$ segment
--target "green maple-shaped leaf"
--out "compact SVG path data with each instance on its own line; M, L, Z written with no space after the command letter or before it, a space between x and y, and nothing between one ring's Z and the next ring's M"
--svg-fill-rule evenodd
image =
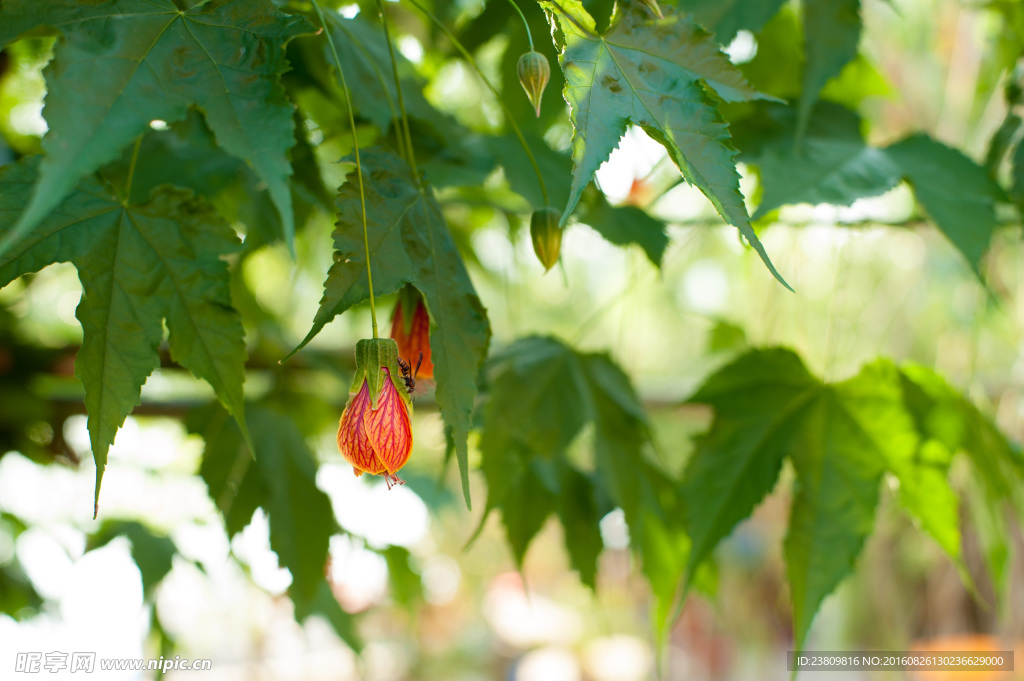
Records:
M947 479L949 459L928 442L921 429L933 403L922 397L908 397L906 377L887 361L867 365L855 378L829 385L810 374L795 353L781 349L752 350L709 378L692 400L715 408L715 419L709 432L699 439L697 451L687 467L681 489L686 509L686 522L694 548L687 567L687 578L738 522L749 515L777 481L783 461L788 457L797 473L785 553L793 606L796 646L801 647L820 603L850 571L872 526L882 473L888 471L900 481L899 501L958 563L960 544L956 498ZM908 405L917 403L917 414Z
M482 467L488 486L487 508L501 510L514 559L520 567L529 544L548 516L559 510L563 479L579 488L579 479L573 479L571 468L564 459L567 449L591 417L587 404L579 396L587 389L579 357L563 345L546 338L531 338L520 340L497 354L489 363L494 378L489 388L480 447L483 456ZM581 549L573 559L582 579L595 573L596 554L586 557ZM591 532L596 531L598 516L591 525ZM567 547L576 539L567 534ZM576 511L584 513L586 503Z
M996 204L1008 200L1006 194L984 167L962 153L923 134L915 134L883 149L867 145L860 132L860 119L852 112L837 104L821 102L815 107L800 145L796 145L797 125L791 110L769 105L737 127L736 141L742 151L741 159L759 167L764 196L755 216L760 217L782 205L805 202L849 205L858 199L883 193L904 179L910 184L918 202L938 228L962 254L977 275L981 277L981 263L997 225Z
M803 0L804 40L805 57L801 93L798 109L799 124L798 128L801 137L820 92L827 82L839 75L843 68L856 57L862 26L860 15L860 0Z
M697 449L687 466L681 488L686 510L686 523L693 545L687 568L688 583L697 567L738 522L747 517L776 483L793 432L799 425L808 401L813 399L821 385L806 369L796 355L784 350L772 350L745 355L717 373L702 386L690 401L713 406L716 416L713 428L697 440Z
M462 479L463 493L469 505L467 440L477 391L476 380L488 347L490 332L487 317L451 236L438 203L427 188L419 185L408 166L399 158L387 152L371 150L362 153L369 248L375 295L387 295L409 282L423 294L431 321L430 342L436 385L436 399L445 423L452 428ZM362 226L362 205L355 176L351 176L336 200L340 218L333 238L339 258L328 272L324 295L310 331L293 353L310 341L335 316L369 298Z
M759 97L709 34L688 17L668 12L665 19L655 19L640 2L619 5L608 32L599 34L593 19L577 0L542 0L541 6L548 12L566 81L564 96L570 106L574 132L572 140L573 183L561 223L566 223L595 172L617 146L629 123L640 127L664 146L686 180L699 188L728 223L736 225L776 278L785 285L750 225L742 196L727 124L718 111L715 96L729 102L748 101Z
M976 274L980 275L981 261L988 247L997 224L995 203L1006 200L1005 193L983 167L959 151L951 148L923 134L918 134L896 143L885 149L886 154L913 188L917 200L937 226L964 256Z
M883 150L867 145L860 132L860 119L852 112L839 105L821 102L815 108L801 144L797 146L796 118L791 108L769 105L762 113L760 135L766 135L765 119L775 122L769 138L761 141L737 134L737 141L744 152L756 145L758 149L750 153L743 153L740 158L758 164L764 195L754 217L758 218L783 205L797 203L849 205L858 199L882 194L898 184L901 178L900 170Z
M210 0L181 11L172 0L55 0L43 3L26 0L5 0L0 11L0 47L25 33L43 27L54 28L63 36L45 73L48 93L44 113L49 129L42 143L46 156L40 167L39 179L16 224L0 243L0 254L45 218L84 177L111 160L156 119L172 122L184 118L190 105L202 110L221 147L249 163L264 182L280 214L289 245L294 232L287 153L294 143L292 110L277 79L286 66L283 47L288 40L311 29L304 19L281 14L270 0Z
M237 419L244 421L243 383L246 354L241 319L231 306L228 268L221 256L239 248L236 233L205 203L186 191L167 187L155 191L148 202L140 205L121 203L108 187L90 178L82 182L53 212L0 257L0 286L56 262L73 262L85 291L76 313L85 334L74 368L84 385L91 445L97 468L96 492L97 498L109 448L125 418L139 402L141 386L160 362L157 348L163 337L163 321L168 325L171 358L211 384L220 399ZM0 234L7 236L38 179L35 159L0 168Z
M603 548L599 527L600 519L615 507L622 509L629 527L630 541L657 598L656 620L660 626L666 622L690 546L680 519L679 497L673 478L644 458L651 441L646 415L627 376L605 355L580 353L552 338L530 337L518 340L489 361L490 380L480 443L483 470L488 483L488 510L500 509L514 556L520 566L528 545L550 514L558 514L564 528L565 542L572 564L585 584L595 585L597 558ZM593 465L581 466L572 445L588 425L593 429Z
M821 603L851 571L867 537L870 533L879 496L879 483L885 467L884 443L875 438L876 431L891 425L886 419L890 411L900 409L898 396L872 394L873 385L859 385L854 378L851 387L855 395L847 395L844 386L823 390L817 399L808 404L801 427L790 442L790 455L796 474L789 528L783 545L792 599L795 647L801 649L812 621ZM894 429L881 434L902 440L906 433Z

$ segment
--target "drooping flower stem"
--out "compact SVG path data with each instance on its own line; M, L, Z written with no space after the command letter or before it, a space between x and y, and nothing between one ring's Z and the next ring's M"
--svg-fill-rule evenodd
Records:
M341 85L345 97L351 131L361 205L361 213L368 282L368 289L371 315L373 338L378 338L378 333L368 239L365 195L359 148L351 99L341 62L324 15L320 6L318 0L312 0L312 4L322 25L328 45L333 56Z
M416 166L407 114L404 104L404 99L401 86L396 57L388 26L387 19L382 0L377 0L378 8L389 52L400 115L400 122L401 130L405 133L398 135L399 147L413 171L413 175L419 180L419 174ZM403 136L405 145L403 149Z
M510 3L515 10L519 15L525 28L531 52L534 51L534 45L531 32L527 21L521 10L518 6L515 0L509 0Z
M527 156L537 177L545 206L550 203L545 181L535 158L520 129L514 117L497 90L483 73L476 63L474 58L451 31L432 13L416 0L407 0L438 26L459 51L463 57L493 94L505 114L506 119L512 128Z

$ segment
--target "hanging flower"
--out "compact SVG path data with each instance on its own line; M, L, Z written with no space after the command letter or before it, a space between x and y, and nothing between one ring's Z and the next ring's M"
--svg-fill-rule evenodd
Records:
M399 292L392 319L391 337L397 342L399 355L407 363L420 379L433 379L433 368L429 338L429 316L421 295L415 288L407 284ZM422 363L420 363L420 353L422 353ZM419 371L415 372L418 363Z
M393 339L365 339L358 342L356 348L356 369L348 402L341 417L337 437L339 451L348 463L352 464L356 477L365 473L384 476L388 486L404 483L396 474L410 458L413 441L410 416L411 400L403 382L398 364L398 347Z

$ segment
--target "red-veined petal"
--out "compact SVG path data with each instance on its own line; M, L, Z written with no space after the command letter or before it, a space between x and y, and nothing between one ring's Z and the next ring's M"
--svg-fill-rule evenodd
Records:
M349 400L340 419L337 441L339 450L345 460L353 466L357 476L364 472L378 475L386 471L377 457L366 432L365 415L371 408L368 385L365 381L357 394L350 394Z
M362 413L365 432L376 458L387 473L394 474L407 462L411 453L413 440L410 418L407 407L389 377L385 382L379 396L377 410L365 409Z

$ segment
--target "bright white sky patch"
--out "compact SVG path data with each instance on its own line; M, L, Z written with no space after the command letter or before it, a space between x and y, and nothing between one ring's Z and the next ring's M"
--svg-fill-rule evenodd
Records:
M756 39L750 31L744 30L740 30L730 44L723 50L733 64L740 64L750 62L756 56L758 47Z
M396 486L389 490L383 481L368 483L354 475L350 465L333 463L321 465L317 477L317 485L329 495L337 518L340 524L355 535L365 538L370 545L381 548L391 545L410 547L418 543L426 533L429 525L429 514L426 505L412 490L404 486Z
M422 61L424 55L424 51L421 43L414 36L408 35L403 35L398 38L397 42L399 50L403 55L411 61L418 64Z
M700 260L689 267L681 282L677 295L681 302L691 309L706 314L717 313L723 311L728 302L730 290L729 281L725 271L720 264L712 260Z

